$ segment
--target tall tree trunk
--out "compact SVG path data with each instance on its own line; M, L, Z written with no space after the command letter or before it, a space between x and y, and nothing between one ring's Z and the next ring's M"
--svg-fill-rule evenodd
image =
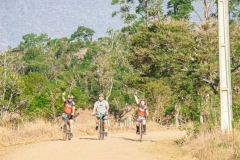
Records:
M111 84L108 92L106 96L106 100L108 101L108 99L110 96L112 91L113 85L113 77L111 77L110 82Z
M201 123L205 122L203 120L203 115L200 115L200 123Z
M204 0L204 16L205 22L208 18L208 9L207 0Z
M1 100L0 102L2 102L3 104L5 97L5 96L7 89L5 88L7 88L6 84L7 72L7 54L8 53L4 52L4 63L3 61L4 69L3 80L2 85L3 83L2 88L3 86L3 92L1 96ZM6 117L7 111L7 105L6 107L4 103L1 109L1 119L4 119L5 115Z
M179 109L177 102L175 105L175 112L176 110L175 114L175 118L176 128L179 128L180 126L179 118L180 108Z
M209 19L209 13L210 11L213 7L216 1L217 0L197 0L202 7L203 9L204 15L204 19L205 21ZM202 21L200 17L198 12L197 12L195 8L194 11L198 16L201 21Z
M145 16L146 22L146 26L148 26L149 19L148 14L148 0L145 0Z

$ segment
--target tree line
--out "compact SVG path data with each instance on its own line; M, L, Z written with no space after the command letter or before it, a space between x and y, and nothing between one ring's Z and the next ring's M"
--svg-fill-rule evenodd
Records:
M118 116L126 106L131 105L135 108L133 93L137 90L140 97L146 100L152 120L164 125L173 123L177 125L188 122L205 123L211 128L219 123L220 117L219 86L218 28L217 18L216 1L197 0L203 8L204 17L199 17L201 23L194 23L190 21L190 13L194 12L199 15L193 6L193 0L171 0L167 2L168 13L163 13L163 0L112 0L112 5L119 5L119 10L114 12L112 16L119 16L126 25L121 30L107 29L106 36L95 40L91 39L96 31L81 25L70 37L57 38L53 39L46 34L37 35L33 33L27 34L16 48L11 48L6 52L1 53L0 58L1 63L0 68L1 75L0 80L0 108L2 121L12 112L17 112L27 118L32 119L39 117L53 121L62 110L61 93L65 91L74 95L77 108L91 108L99 93L104 93L106 98L110 103L112 115ZM239 90L240 45L239 11L239 1L231 0L229 5L231 18L230 24L231 56L233 111L235 123L239 120L240 113L239 106L240 97Z

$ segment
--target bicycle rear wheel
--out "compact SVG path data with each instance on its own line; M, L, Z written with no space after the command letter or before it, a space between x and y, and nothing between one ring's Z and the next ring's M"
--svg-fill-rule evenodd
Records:
M139 141L142 142L142 137L143 127L142 129L143 125L142 127L142 120L139 124Z

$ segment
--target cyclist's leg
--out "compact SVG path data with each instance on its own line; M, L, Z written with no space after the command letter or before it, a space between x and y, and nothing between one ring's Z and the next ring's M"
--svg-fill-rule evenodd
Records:
M106 116L103 117L104 123L104 128L105 136L107 136L108 122L107 124L108 120L108 117Z
M147 134L146 133L146 119L143 119L142 123L143 121L143 133Z
M61 128L62 130L65 122L65 121L63 117L62 116L62 121Z
M140 122L139 118L137 118L136 125L136 134L140 133L139 132L139 120Z
M98 130L98 127L99 119L96 115L95 122L96 120L96 125L95 129Z
M61 120L63 120L61 125L61 129L63 129L64 124L64 122L65 124L64 119Z
M107 121L108 123L108 116L104 116L103 118L104 122L104 130L107 131L108 125Z
M63 130L63 128L65 121L63 115L65 114L63 113L61 118L62 118L61 130L62 128Z
M73 119L68 120L70 121L70 131L72 134L73 128Z

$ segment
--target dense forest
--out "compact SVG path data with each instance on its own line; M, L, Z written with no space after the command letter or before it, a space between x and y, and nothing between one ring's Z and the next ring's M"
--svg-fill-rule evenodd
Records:
M136 90L140 97L146 100L152 120L163 125L185 123L190 121L199 124L207 124L209 128L220 124L219 84L218 39L217 4L215 0L209 1L201 0L197 1L203 6L204 17L199 17L200 23L194 23L190 21L190 13L194 12L199 15L192 4L193 0L169 0L167 4L168 12L164 13L162 6L165 2L161 0L112 0L112 5L119 5L119 10L113 12L111 16L119 16L125 25L121 30L107 29L107 37L102 37L97 40L93 40L94 30L80 25L75 32L67 37L52 39L46 34L37 35L33 33L25 34L17 48L9 47L8 51L1 53L0 58L1 63L0 68L1 75L0 80L0 115L2 122L11 113L15 112L30 120L39 117L49 120L54 120L58 114L62 112L63 105L61 99L62 91L74 95L77 108L91 108L99 93L104 93L105 97L109 102L111 107L110 112L115 115L121 114L122 110L127 106L135 106L133 94ZM230 0L229 6L230 20L231 61L232 81L233 112L234 122L238 121L240 117L240 82L238 78L240 74L240 51L239 0Z

